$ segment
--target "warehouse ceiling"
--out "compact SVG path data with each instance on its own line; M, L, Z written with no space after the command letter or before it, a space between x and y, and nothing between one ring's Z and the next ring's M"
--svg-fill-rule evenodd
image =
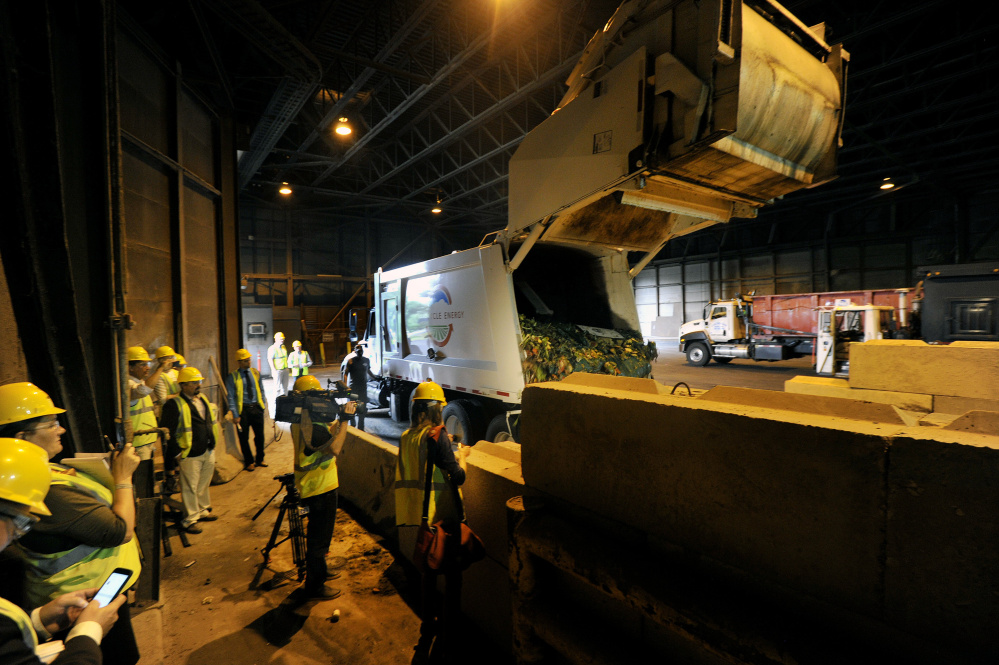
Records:
M244 198L273 203L283 182L292 187L295 207L380 219L417 219L458 230L495 230L506 225L507 164L520 139L552 112L564 91L563 82L589 38L614 13L617 1L547 0L193 0L177 3L119 2L124 14L162 44L175 44L185 77L217 105L232 108L240 130L239 182ZM826 42L842 42L851 53L846 116L838 181L794 194L776 206L834 209L914 188L939 195L994 189L999 167L995 153L999 128L999 27L988 15L987 6L936 2L902 3L875 0L803 1L783 3L807 25L826 22ZM333 132L342 117L354 130L345 138ZM885 195L877 187L888 176L898 187ZM428 211L439 200L444 212L436 217Z

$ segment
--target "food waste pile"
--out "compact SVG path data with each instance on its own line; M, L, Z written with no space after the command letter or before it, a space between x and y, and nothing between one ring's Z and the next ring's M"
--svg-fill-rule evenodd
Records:
M574 372L600 373L633 377L646 377L650 375L652 362L659 356L654 342L645 343L639 331L623 329L614 330L621 337L615 338L594 335L574 324L553 322L542 322L520 314L524 357L523 364L525 384L559 380Z

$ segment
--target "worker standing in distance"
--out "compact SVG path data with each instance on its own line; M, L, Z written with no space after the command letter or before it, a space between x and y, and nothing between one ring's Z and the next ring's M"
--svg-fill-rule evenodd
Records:
M230 412L234 415L234 422L239 428L238 436L245 469L252 472L256 467L264 467L268 466L264 461L265 440L264 435L264 406L266 402L265 394L261 385L259 372L250 366L252 355L247 349L239 349L236 354L238 368L227 376L225 382ZM257 456L252 455L249 443L249 436L252 429Z
M268 348L267 357L271 370L271 374L275 384L275 397L286 395L288 391L288 353L284 343L285 335L281 332L274 333L274 344Z
M163 405L179 393L179 387L177 382L176 353L170 346L161 346L155 351L156 360L163 368L159 380L154 387L154 404L157 416L162 412Z
M165 464L170 470L179 465L181 494L185 512L182 527L189 533L201 533L202 529L195 524L199 521L215 521L217 516L211 514L211 504L209 487L215 467L215 447L222 439L216 408L200 390L203 377L198 369L190 366L179 372L180 393L165 404L159 425L168 429L171 434L164 457Z
M63 594L28 613L10 601L0 598L0 662L28 665L39 665L43 662L36 656L39 639L47 640L55 633L70 629L63 641L64 648L53 661L53 665L100 665L103 661L100 646L103 637L116 622L119 610L126 600L125 595L119 595L103 608L93 598L98 588L87 588ZM42 516L50 516L51 512L43 502L49 490L51 476L45 451L34 444L11 438L0 438L0 551L30 531Z
M350 390L357 395L357 428L364 432L364 421L367 408L367 382L369 377L375 381L381 378L371 372L369 360L363 354L364 347L359 345L355 349L355 356L348 361L345 370ZM350 422L353 426L353 416Z
M293 383L301 376L310 374L308 368L312 366L313 362L308 352L302 350L302 342L296 339L293 343L293 350L288 357L288 365L291 375L291 379Z
M336 454L342 447L347 431L346 424L342 422L343 416L354 413L354 403L347 403L335 423L311 422L311 428L303 429L300 423L291 424L291 431L294 448L294 474L296 486L302 501L308 512L306 535L306 574L302 589L306 597L321 600L334 599L341 595L341 590L329 587L325 581L340 577L340 571L330 573L327 568L326 558L334 531L338 494L338 478L336 462ZM321 384L314 376L306 375L298 379L293 386L294 391L321 390Z
M166 360L161 360L154 372L149 375L149 365L150 357L144 348L137 346L127 348L129 367L129 390L130 418L133 432L157 428L157 416L152 396L161 376L168 366ZM133 435L132 445L141 460L152 459L158 434L154 433Z

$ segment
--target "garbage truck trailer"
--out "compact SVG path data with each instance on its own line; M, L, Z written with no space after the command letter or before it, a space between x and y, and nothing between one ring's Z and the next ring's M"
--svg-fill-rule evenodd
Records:
M373 370L388 379L382 392L395 418L404 419L415 384L429 378L443 385L448 401L446 426L466 439L516 437L515 416L525 384L539 378L526 370L522 320L578 325L581 358L596 339L626 360L636 352L629 338L639 327L631 281L670 239L739 217L754 217L759 208L784 195L834 179L843 116L848 55L840 45L825 44L823 26L807 27L775 1L631 0L624 2L588 44L566 82L568 90L554 113L526 136L511 159L509 171L508 225L478 247L376 274L374 320L366 343ZM639 363L630 370L647 376L648 367ZM612 362L615 374L627 363Z

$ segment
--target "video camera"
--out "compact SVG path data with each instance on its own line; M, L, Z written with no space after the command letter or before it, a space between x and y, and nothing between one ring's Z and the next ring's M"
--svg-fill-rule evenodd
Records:
M345 384L341 380L335 383L331 380L327 380L327 390L294 391L287 395L276 397L276 412L273 420L290 423L300 423L303 411L308 412L311 421L332 423L338 417L344 404L358 399L356 394L351 393Z

